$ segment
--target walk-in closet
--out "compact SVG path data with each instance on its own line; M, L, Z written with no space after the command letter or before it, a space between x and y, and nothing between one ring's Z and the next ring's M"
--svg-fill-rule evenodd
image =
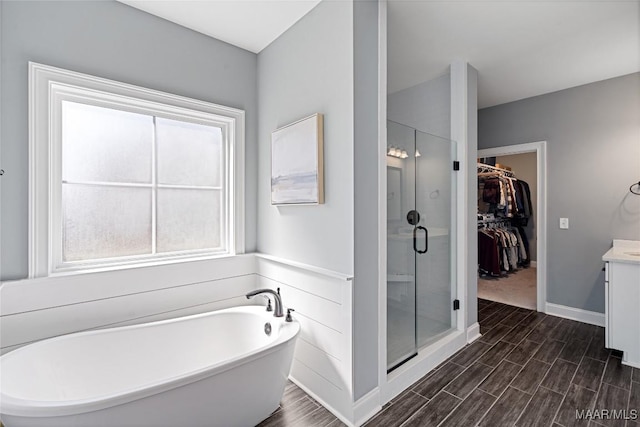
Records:
M536 215L537 177L536 152L518 154L478 159L477 169L478 179L478 297L484 299L529 309L536 309L537 299L536 255L537 251L536 232Z

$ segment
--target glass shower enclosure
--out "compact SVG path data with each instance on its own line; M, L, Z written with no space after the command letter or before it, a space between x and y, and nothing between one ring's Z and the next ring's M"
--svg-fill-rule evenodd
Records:
M454 162L456 150L455 143L451 140L426 133L396 122L388 121L387 126L387 355L387 371L391 371L417 355L420 349L432 344L456 327L454 304L456 299L455 288L455 197Z

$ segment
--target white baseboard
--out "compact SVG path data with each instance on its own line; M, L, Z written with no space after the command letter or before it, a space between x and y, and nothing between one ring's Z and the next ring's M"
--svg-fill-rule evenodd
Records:
M376 387L351 405L343 406L341 409L330 404L304 385L305 384L292 375L288 378L299 387L307 394L317 401L326 409L334 415L343 423L349 427L357 427L362 425L382 409L380 398L380 388Z
M382 383L381 392L381 403L385 404L406 390L432 370L465 346L466 344L466 330L456 330L448 332L436 342L426 347L420 349L417 356L408 361L386 376L386 383Z
M537 268L537 261L530 261L530 267Z
M620 362L624 365L630 366L637 369L640 369L640 363L626 361L625 362L624 357L623 360Z
M380 388L377 387L356 401L353 408L354 420L355 420L354 425L359 426L363 425L368 420L374 416L378 412L382 409L380 401Z
M477 322L467 328L467 336L466 334L467 343L470 343L476 340L481 337L480 328L480 326L478 322Z
M545 309L546 314L578 321L598 326L605 327L605 317L604 313L595 312L566 306L546 302Z

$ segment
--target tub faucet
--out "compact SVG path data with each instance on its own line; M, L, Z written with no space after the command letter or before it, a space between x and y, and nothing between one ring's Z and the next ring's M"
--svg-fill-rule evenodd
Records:
M281 297L279 293L270 289L264 289L260 289L250 292L246 294L246 298L249 299L254 296L259 294L268 293L272 294L274 298L275 307L274 314L275 317L284 317L283 310L282 301Z

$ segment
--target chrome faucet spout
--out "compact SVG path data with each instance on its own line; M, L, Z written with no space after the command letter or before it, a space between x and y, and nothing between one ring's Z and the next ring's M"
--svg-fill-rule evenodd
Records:
M283 310L283 306L281 297L279 293L270 289L260 289L250 292L246 294L246 298L249 299L254 296L259 294L268 293L273 295L275 305L274 312L274 317L284 317Z

